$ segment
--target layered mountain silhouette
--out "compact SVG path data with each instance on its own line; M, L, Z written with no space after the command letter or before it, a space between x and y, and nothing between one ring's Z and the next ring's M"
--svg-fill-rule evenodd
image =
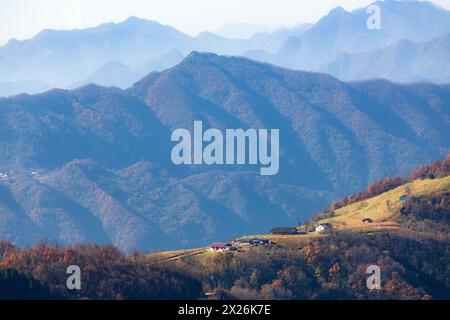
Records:
M129 67L125 65L120 62L116 61L107 63L94 72L90 77L83 81L74 85L75 88L85 85L90 84L97 84L103 86L110 87L115 86L123 89L130 86L139 79L139 75L135 72Z
M120 23L106 23L96 27L80 30L44 30L31 39L23 41L12 40L0 49L0 81L3 85L0 94L6 96L23 92L33 93L44 91L46 87L69 88L91 82L101 85L127 87L151 71L160 71L173 66L192 51L205 51L220 54L245 56L252 59L294 69L331 72L342 79L365 79L379 75L395 81L425 80L442 82L450 76L445 68L441 72L441 76L436 75L436 67L421 64L428 59L436 57L448 62L450 52L444 47L434 46L435 53L430 53L431 49L421 48L429 43L423 43L450 33L450 12L426 1L378 1L373 4L379 6L381 11L381 30L371 30L367 28L368 14L364 8L349 12L340 7L334 9L314 25L300 24L293 28L284 28L271 32L261 32L244 39L231 39L209 32L203 32L194 38L169 26L153 21L132 17ZM375 57L376 65L386 63L388 67L367 71L364 66ZM400 73L388 66L398 62L402 55L406 62L399 62ZM385 57L389 61L383 61L378 55ZM414 46L408 42L423 44Z
M31 39L22 41L12 40L0 49L0 82L4 82L20 84L26 81L42 82L50 87L69 88L91 81L97 84L106 85L131 86L130 73L124 66L141 77L152 71L158 71L171 67L180 62L183 57L193 50L208 51L223 54L240 55L251 50L262 50L270 52L277 50L280 44L290 35L307 27L303 25L290 30L282 29L272 33L260 33L249 39L228 39L212 33L205 32L196 37L189 36L169 26L136 17L131 17L120 23L106 23L96 27L79 30L44 30ZM4 95L17 94L18 89L10 90L4 86ZM22 92L33 92L24 83ZM123 76L124 80L114 81L118 74Z
M118 87L124 89L130 87L142 77L153 71L161 71L174 66L183 60L183 55L178 50L174 49L167 53L159 56L155 56L151 58L134 65L127 66L120 62L116 61L107 63L102 66L84 81L72 85L71 88L77 88L89 84L95 84L108 87Z
M168 26L162 25L156 22L132 17L121 23L108 23L92 28L68 31L62 30L44 30L30 40L20 41L11 41L0 49L0 78L10 81L21 80L39 80L53 87L62 87L69 86L86 79L99 68L105 64L117 61L125 65L132 65L143 61L151 57L165 54L174 48L188 52L192 49L192 38Z
M228 38L242 39L246 39L250 38L256 34L261 33L272 33L275 29L268 26L255 24L241 23L229 23L218 28L213 32L216 34L223 37Z
M407 40L413 42L425 42L450 32L450 12L426 1L379 1L372 3L380 8L381 18L381 30L368 30L367 21L369 15L364 8L349 12L340 7L334 9L300 36L287 38L277 53L272 54L260 52L256 54L247 54L248 57L290 68L317 71L322 70L324 64L329 63L339 55L344 53L351 54L363 53L382 48L392 45L401 40ZM420 66L413 64L411 72Z
M178 65L162 72L152 72L127 90L88 85L72 91L56 89L37 95L21 95L0 100L0 238L24 245L43 238L63 244L82 241L101 243L111 242L126 251L133 249L154 250L196 246L245 234L266 232L274 226L295 224L328 205L330 200L359 190L379 178L403 173L422 163L444 157L450 150L450 86L427 84L400 85L383 80L345 83L325 74L294 71L243 58L193 52ZM280 170L278 176L259 176L259 167L249 166L174 166L170 159L171 133L174 128L192 128L194 120L202 120L206 128L280 128Z
M416 43L406 40L402 40L390 46L365 53L355 54L349 54L347 53L339 55L331 62L322 67L322 71L330 74L344 80L358 80L370 78L385 78L400 82L428 81L432 82L445 83L450 82L450 33L426 42Z

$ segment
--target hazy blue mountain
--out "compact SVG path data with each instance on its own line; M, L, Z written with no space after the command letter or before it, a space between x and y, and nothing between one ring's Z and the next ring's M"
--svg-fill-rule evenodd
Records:
M379 178L403 173L421 163L444 157L450 150L450 87L428 84L401 85L382 80L346 83L324 74L288 70L243 58L218 56L213 54L192 53L178 65L162 72L153 72L126 90L89 85L75 90L54 90L33 96L23 95L0 99L0 172L9 176L0 180L0 238L27 245L42 237L64 243L83 241L100 243L111 242L125 250L136 248L150 250L197 246L246 234L266 232L275 225L292 225L310 216L313 211L322 209L334 198L362 189L369 183ZM175 128L191 128L194 120L203 120L205 128L279 128L281 149L280 173L275 176L259 176L259 169L252 166L174 166L170 159L170 133Z
M194 50L209 52L213 52L218 54L231 55L242 55L244 52L261 47L254 47L260 45L264 46L260 49L266 49L265 43L257 42L253 43L247 39L235 39L227 38L223 37L211 32L201 32L195 39L195 43L193 46Z
M156 56L131 66L127 66L117 61L107 63L94 72L91 76L84 80L69 87L74 88L89 84L95 84L108 87L115 86L124 89L131 86L142 77L154 71L161 71L174 66L183 60L183 55L178 50L174 49L165 54Z
M288 28L284 27L272 32L263 32L257 33L247 39L227 38L211 32L201 32L196 38L196 48L200 51L206 51L219 54L236 55L245 55L254 51L275 52L278 50L285 40L292 36L300 36L311 27L311 24L305 23L300 23L292 28Z
M12 81L8 82L0 82L0 96L7 96L16 95L22 93L29 93L31 94L40 93L50 89L46 84L38 81Z
M282 28L276 31L270 33L268 32L259 33L252 36L249 40L253 45L252 46L259 49L250 50L244 53L244 56L248 57L255 60L262 61L268 61L272 59L271 55L279 50L283 43L288 39L292 37L299 37L310 28L312 27L312 24L306 23L301 23L292 28Z
M429 2L423 1L395 1L378 1L373 3L381 8L381 30L368 30L367 25L368 14L365 7L351 12L345 11L341 6L334 9L301 36L287 39L276 55L264 56L264 60L288 67L307 70L319 70L323 64L328 62L342 52L353 53L361 53L385 47L401 40L408 40L416 42L425 41L450 32L450 12L443 9Z
M356 80L372 78L385 78L394 81L402 82L427 81L442 83L450 82L450 34L446 34L430 41L418 43L414 43L407 40L402 40L388 47L371 51L366 53L352 54L345 53L337 56L334 60L322 67L322 71L333 75L343 80Z
M251 39L230 39L206 32L196 37L191 37L171 27L152 21L131 17L120 23L106 23L99 26L80 30L44 30L31 39L23 41L12 40L0 49L0 82L16 83L25 81L41 82L57 88L71 88L75 85L91 82L107 85L128 86L135 80L133 73L143 76L151 71L158 71L171 67L180 62L183 57L193 50L208 51L231 55L240 55L250 50L276 50L290 31L285 30L272 34L260 34ZM15 93L18 90L5 90L6 94ZM34 93L37 91L31 88L25 92ZM291 31L296 34L303 26ZM124 81L118 78L124 76Z
M174 66L182 61L184 57L180 51L174 49L162 55L155 56L132 66L131 69L141 77L141 78L153 71L161 71L170 68Z
M152 56L165 54L174 48L187 52L192 50L192 38L168 26L162 25L156 22L132 17L121 23L108 23L92 28L68 31L44 30L30 40L10 42L6 45L0 48L0 81L39 80L53 87L65 87L84 80L103 65L112 61L118 61L125 65L129 65L141 62Z
M222 26L213 31L214 33L222 37L228 38L241 39L247 39L258 33L266 32L270 33L274 31L274 28L264 25L253 24L245 23L231 23Z
M152 71L159 71L173 66L191 51L204 51L228 55L241 55L257 60L295 69L319 71L323 70L325 64L330 63L340 55L364 53L392 45L402 40L417 42L424 42L450 32L450 12L425 1L382 1L374 3L381 8L381 30L369 30L366 25L368 15L365 8L349 12L339 7L334 9L314 25L301 24L291 29L285 28L272 32L257 33L247 39L231 39L209 32L204 32L193 38L171 27L143 19L132 17L120 23L106 23L96 27L79 30L44 30L31 39L23 41L12 40L0 49L0 82L5 84L4 94L8 95L24 91L31 93L42 91L26 85L11 89L12 83L44 83L50 87L71 88L76 84L91 82L108 85L127 86L137 79L133 73L141 77ZM405 70L406 73L414 74L416 70ZM110 64L115 61L121 64Z
M97 70L89 77L85 80L73 86L73 87L77 87L82 86L88 84L95 84L108 87L115 86L124 89L129 87L135 82L139 79L139 75L133 71L125 65L119 62L115 61L116 62L110 62L104 65Z
M252 36L244 38L226 38L216 33L205 32L200 34L197 39L204 43L198 46L199 49L205 51L222 54L227 54L242 55L250 57L259 52L270 53L278 51L284 41L290 37L299 37L312 26L312 24L306 23L300 23L291 28L285 27L280 28L274 31L269 31L254 33Z

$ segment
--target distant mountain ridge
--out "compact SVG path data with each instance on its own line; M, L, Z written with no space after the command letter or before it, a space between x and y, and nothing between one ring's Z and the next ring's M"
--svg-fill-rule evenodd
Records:
M138 70L131 70L141 76L152 71L158 71L172 66L181 61L174 53L182 57L194 50L209 51L224 54L238 55L250 50L259 49L271 51L277 49L279 45L290 33L286 30L280 30L273 34L269 33L258 34L250 39L228 39L209 32L202 33L196 37L192 37L169 26L153 21L131 17L120 23L105 23L95 27L78 30L44 30L31 39L22 41L10 41L4 46L0 48L0 82L39 81L46 84L50 87L67 88L72 88L74 84L81 84L89 80L101 80L95 84L108 84L104 80L96 78L95 72L105 73L105 70L98 70L112 63L118 63ZM18 93L15 91L6 91L5 95ZM112 83L123 87L119 80ZM128 78L130 74L125 71L124 78ZM130 81L124 80L124 84L131 85ZM155 69L148 71L148 66Z
M68 31L44 30L30 40L17 41L0 48L0 79L20 80L24 78L29 79L39 79L53 87L63 87L89 77L94 71L104 64L114 61L127 65L143 61L154 55L161 55L167 53L175 47L187 52L191 50L190 37L168 26L164 26L156 22L131 17L120 24L108 23L92 28Z
M332 199L357 191L379 178L406 172L420 163L444 157L450 151L450 87L430 84L401 85L382 80L346 83L324 74L288 70L243 58L193 52L174 68L149 74L127 90L89 85L70 91L57 89L33 96L25 95L0 99L0 171L4 175L0 180L0 238L22 244L30 244L42 237L62 243L85 241L97 243L111 242L126 251L134 249L155 250L197 246L242 235L267 231L275 224L291 225L309 217L311 213L328 206ZM170 133L175 128L191 128L194 120L202 120L206 128L279 128L281 151L280 173L273 177L260 177L258 169L250 166L174 166L170 160Z
M450 32L450 12L426 1L378 1L373 3L381 8L381 30L369 30L366 24L368 16L365 7L349 12L340 7L334 9L314 25L300 24L292 28L285 28L272 32L257 33L246 39L226 38L211 32L202 32L195 38L158 22L131 17L120 23L106 23L96 27L80 30L44 30L31 39L23 41L12 40L0 49L0 83L6 83L1 93L6 96L23 92L35 93L46 90L36 86L30 87L30 83L42 83L45 87L72 88L76 85L91 82L102 85L113 85L125 88L151 71L160 71L173 66L192 51L212 52L217 54L238 55L288 68L313 71L328 71L329 64L335 62L331 70L337 77L342 73L343 79L367 79L373 74L380 74L391 80L409 81L419 79L438 82L448 78L449 74L438 76L433 68L422 68L421 62L429 58L443 58L446 62L450 54L443 47L437 57L424 50L416 50L417 57L408 64L403 64L402 78L384 69L377 72L362 70L346 71L359 74L354 77L343 72L336 72L336 68L344 68L348 63L341 60L344 55L364 54L394 45L400 41L426 42ZM130 69L107 69L117 62ZM365 67L362 62L349 63L349 68Z
M340 7L334 9L300 36L287 39L277 53L271 53L246 54L251 58L290 68L315 71L328 71L326 64L330 63L340 55L347 54L356 54L360 55L392 45L399 41L426 42L450 32L450 11L445 10L429 2L423 1L377 1L372 4L380 7L381 17L381 30L368 30L367 25L368 14L365 7L349 12ZM406 68L405 73L412 73L415 69L420 69L420 63L411 65L411 70ZM354 70L360 74L359 78L369 79L371 75L364 77L364 70ZM450 53L442 51L441 55L448 59ZM428 79L433 81L442 77L432 77ZM380 51L373 51L373 55L380 54ZM394 81L399 78L387 78ZM342 71L345 80L345 74L346 70ZM426 60L426 56L418 58ZM342 65L341 69L345 69L346 65Z
M322 71L330 74L343 80L358 80L370 78L385 78L400 82L426 81L442 83L450 83L450 33L448 33L426 42L414 43L407 40L402 40L390 46L365 53L353 54L346 53L339 55L332 61L322 67Z
M216 29L214 33L220 36L227 38L243 39L247 39L259 33L265 33L265 32L269 33L273 32L275 28L263 25L243 23L231 23L222 26Z

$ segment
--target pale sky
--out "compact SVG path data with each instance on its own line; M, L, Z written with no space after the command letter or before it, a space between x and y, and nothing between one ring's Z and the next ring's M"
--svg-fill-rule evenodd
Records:
M92 27L105 22L120 22L132 15L170 25L190 35L195 35L202 31L212 31L223 25L230 23L241 23L260 24L276 27L282 25L291 26L298 22L315 22L335 7L339 5L347 10L351 10L368 5L375 0L0 0L0 46L12 38L21 39L30 38L43 29L68 29ZM433 0L432 2L450 10L450 0Z

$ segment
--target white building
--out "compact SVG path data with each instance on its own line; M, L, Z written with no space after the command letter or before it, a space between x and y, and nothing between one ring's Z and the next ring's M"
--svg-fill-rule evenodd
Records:
M316 227L315 231L318 233L324 233L328 232L332 230L332 225L329 223L324 223L322 224L321 224L317 226Z

